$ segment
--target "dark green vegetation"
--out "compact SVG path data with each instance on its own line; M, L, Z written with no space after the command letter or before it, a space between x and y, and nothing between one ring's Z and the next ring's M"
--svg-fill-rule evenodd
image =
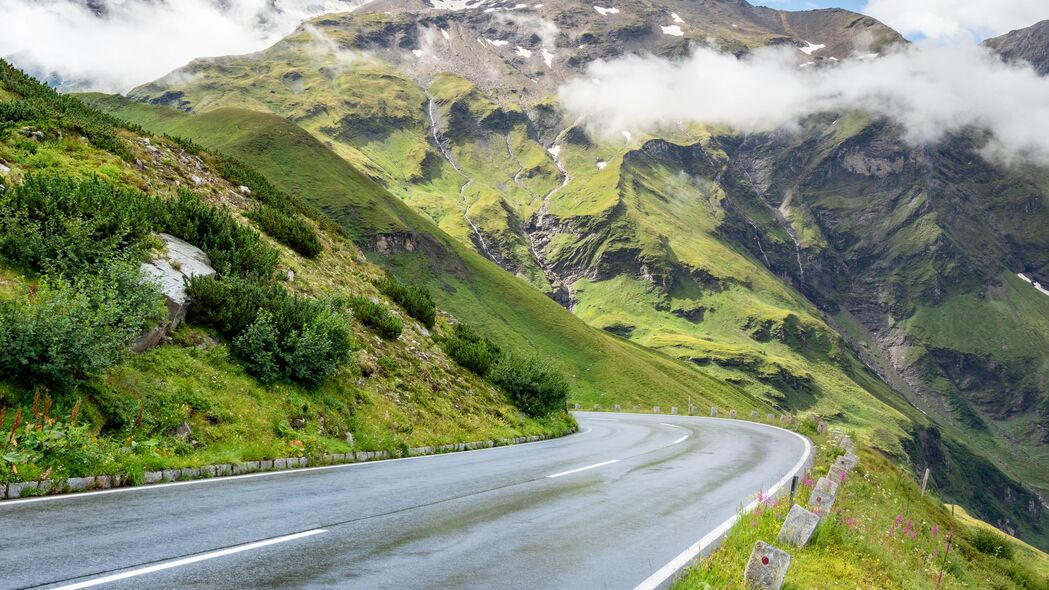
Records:
M504 352L491 340L481 336L467 325L458 324L442 345L451 358L463 367L480 376L485 377L508 393L518 406L530 415L544 415L566 405L570 389L568 381L556 368L539 358L518 356L511 352Z
M219 279L212 277L194 277L186 289L194 307L193 322L212 328L232 342L232 351L262 383L272 383L282 378L311 387L315 386L338 371L348 359L352 341L350 327L331 302L322 301L293 294L279 284L264 284L234 277Z
M785 499L763 501L754 513L742 517L714 554L687 571L674 590L735 590L741 586L745 564L757 539L790 551L792 559L783 590L819 590L845 587L890 590L919 590L977 588L1004 590L1043 590L1049 588L1049 555L970 517L961 510L944 504L934 493L921 497L919 482L882 453L860 449L861 462L841 484L832 512L824 517L809 544L805 548L783 547L775 541L790 505ZM819 445L814 473L824 473L840 452L824 436L816 433L812 422L802 424L802 431ZM796 495L803 503L812 489L813 479L805 479ZM942 567L944 572L941 585L936 582Z
M365 297L358 296L350 299L348 304L357 318L369 328L385 339L395 340L400 336L403 330L403 321L394 315L384 306Z
M1014 276L1020 271L1049 284L1048 173L1033 165L1001 167L981 157L982 137L954 137L922 151L901 140L901 131L857 113L812 116L797 134L748 135L691 125L627 138L600 136L559 110L553 95L560 80L584 74L591 61L637 51L674 58L688 52L688 42L710 42L738 54L765 45L824 43L818 57L846 59L860 42L877 52L900 37L874 20L840 10L783 13L733 2L675 4L685 36L669 37L653 25L668 12L659 3L633 2L614 18L597 15L592 6L572 0L530 10L560 26L556 39L499 14L449 13L434 22L399 3L381 1L353 14L325 16L260 54L192 63L178 76L143 86L125 98L93 97L97 104L159 132L181 134L249 161L287 193L301 196L341 221L370 255L400 280L428 287L437 303L499 344L545 354L573 380L572 401L612 404L710 407L804 412L851 423L901 462L931 467L942 490L997 525L1049 544L1049 525L1043 505L1028 485L1047 492L1049 299ZM435 25L449 32L448 43L435 49L446 71L436 74L409 50L420 49ZM596 336L528 288L547 293L605 336ZM334 70L335 48L368 56ZM477 37L510 42L478 49ZM555 54L549 66L541 58L544 48ZM489 261L519 277L513 282ZM534 53L523 59L514 45Z
M160 322L164 316L158 293L151 285L143 283L137 266L122 262L114 262L106 266L69 278L51 277L38 282L33 290L0 300L0 374L24 385L46 384L61 388L83 381L123 360L133 342L150 327Z
M424 288L404 284L390 277L386 277L377 283L378 289L399 305L411 316L428 328L433 328L436 321L436 307L428 290Z
M0 358L0 482L107 474L125 475L138 482L144 470L350 450L346 435L352 433L357 450L384 449L566 431L572 419L561 412L531 418L508 395L455 364L414 321L397 337L375 340L342 303L357 297L374 298L389 308L396 305L374 287L386 278L382 270L368 263L343 231L312 207L283 193L237 160L212 153L189 141L153 136L54 93L0 62L0 185ZM218 278L192 280L188 319L151 351L130 355L130 345L167 316L159 292L142 278L139 262L160 254L157 232L170 233L204 250L219 273ZM403 284L412 305L423 299L410 283ZM260 209L277 222L255 220ZM256 232L250 222L258 223L268 234ZM434 330L452 329L438 320Z

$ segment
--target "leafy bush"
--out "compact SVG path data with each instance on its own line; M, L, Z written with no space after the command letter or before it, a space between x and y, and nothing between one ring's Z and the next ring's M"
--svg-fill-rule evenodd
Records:
M380 291L392 299L412 317L419 321L425 326L432 329L436 322L436 307L429 292L425 288L402 284L389 276L377 282L377 286Z
M229 212L211 205L189 191L181 191L178 195L164 204L164 210L159 223L161 230L179 237L196 246L208 254L216 270L224 274L234 274L263 280L271 278L276 268L279 257L278 252L266 244L257 232L239 223Z
M212 327L233 342L233 352L260 381L269 383L281 378L311 386L320 383L348 360L352 342L351 331L344 317L333 311L330 305L290 293L283 286L275 284L265 285L235 277L220 279L199 276L192 279L187 287L194 311L190 318L192 322Z
M305 257L314 258L320 254L323 249L318 236L311 226L293 215L268 205L261 205L249 211L246 216L257 224L261 230Z
M547 415L564 406L569 388L567 379L547 362L534 357L523 357L506 353L490 371L488 379L508 393L517 407L530 416L536 417Z
M992 531L980 529L976 531L971 540L973 547L982 553L1006 559L1013 559L1014 547L1007 542L999 535Z
M0 194L0 255L21 267L41 273L50 272L71 276L98 266L122 254L137 256L145 252L144 241L149 235L159 208L159 202L139 191L117 187L97 179L81 181L58 175L31 175L21 184Z
M28 382L44 381L58 385L68 385L115 364L128 353L133 342L150 326L159 323L165 315L156 287L144 282L141 274L133 263L116 263L104 268L99 274L83 274L73 282L62 279L44 280L35 294L28 293L14 299L0 301L0 378L11 378Z
M455 328L452 335L441 344L446 353L459 365L482 377L487 376L491 368L499 361L501 354L500 348L490 340L482 337L467 325L459 323Z
M134 189L119 187L97 178L78 180L60 174L30 175L19 185L0 194L0 255L23 267L39 272L56 272L71 276L118 256L141 257L149 247L147 239L153 231L173 234L202 249L220 272L264 279L272 277L280 254L262 240L258 233L240 223L227 211L217 208L185 190L167 202Z
M381 337L388 340L397 340L403 331L403 323L400 319L389 312L383 305L376 303L365 297L352 297L348 303L356 317L369 328L374 331Z

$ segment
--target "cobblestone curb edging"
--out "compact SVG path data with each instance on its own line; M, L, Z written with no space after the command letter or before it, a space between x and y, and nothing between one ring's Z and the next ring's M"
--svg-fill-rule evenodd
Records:
M214 478L255 473L281 471L307 467L356 463L468 451L536 442L560 437L575 433L577 429L573 428L559 435L537 435L434 446L409 448L406 453L386 451L362 451L340 454L325 454L312 461L305 457L295 457L230 464L207 465L202 467L148 471L143 474L143 485ZM133 482L125 475L102 475L93 477L68 478L63 480L45 480L0 484L0 500L91 491L134 486Z

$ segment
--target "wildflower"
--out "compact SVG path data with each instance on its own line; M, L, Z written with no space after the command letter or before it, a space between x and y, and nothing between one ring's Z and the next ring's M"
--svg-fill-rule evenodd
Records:
M934 524L931 528L930 531L931 536L934 538L938 537L939 530L938 526Z

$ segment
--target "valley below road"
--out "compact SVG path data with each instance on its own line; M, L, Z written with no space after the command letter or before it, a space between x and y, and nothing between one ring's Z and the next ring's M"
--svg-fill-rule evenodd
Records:
M760 491L781 485L806 464L811 444L799 435L773 427L741 421L680 416L576 413L581 432L561 439L461 453L260 474L0 503L0 588L236 588L522 588L627 589L654 586L720 528Z

